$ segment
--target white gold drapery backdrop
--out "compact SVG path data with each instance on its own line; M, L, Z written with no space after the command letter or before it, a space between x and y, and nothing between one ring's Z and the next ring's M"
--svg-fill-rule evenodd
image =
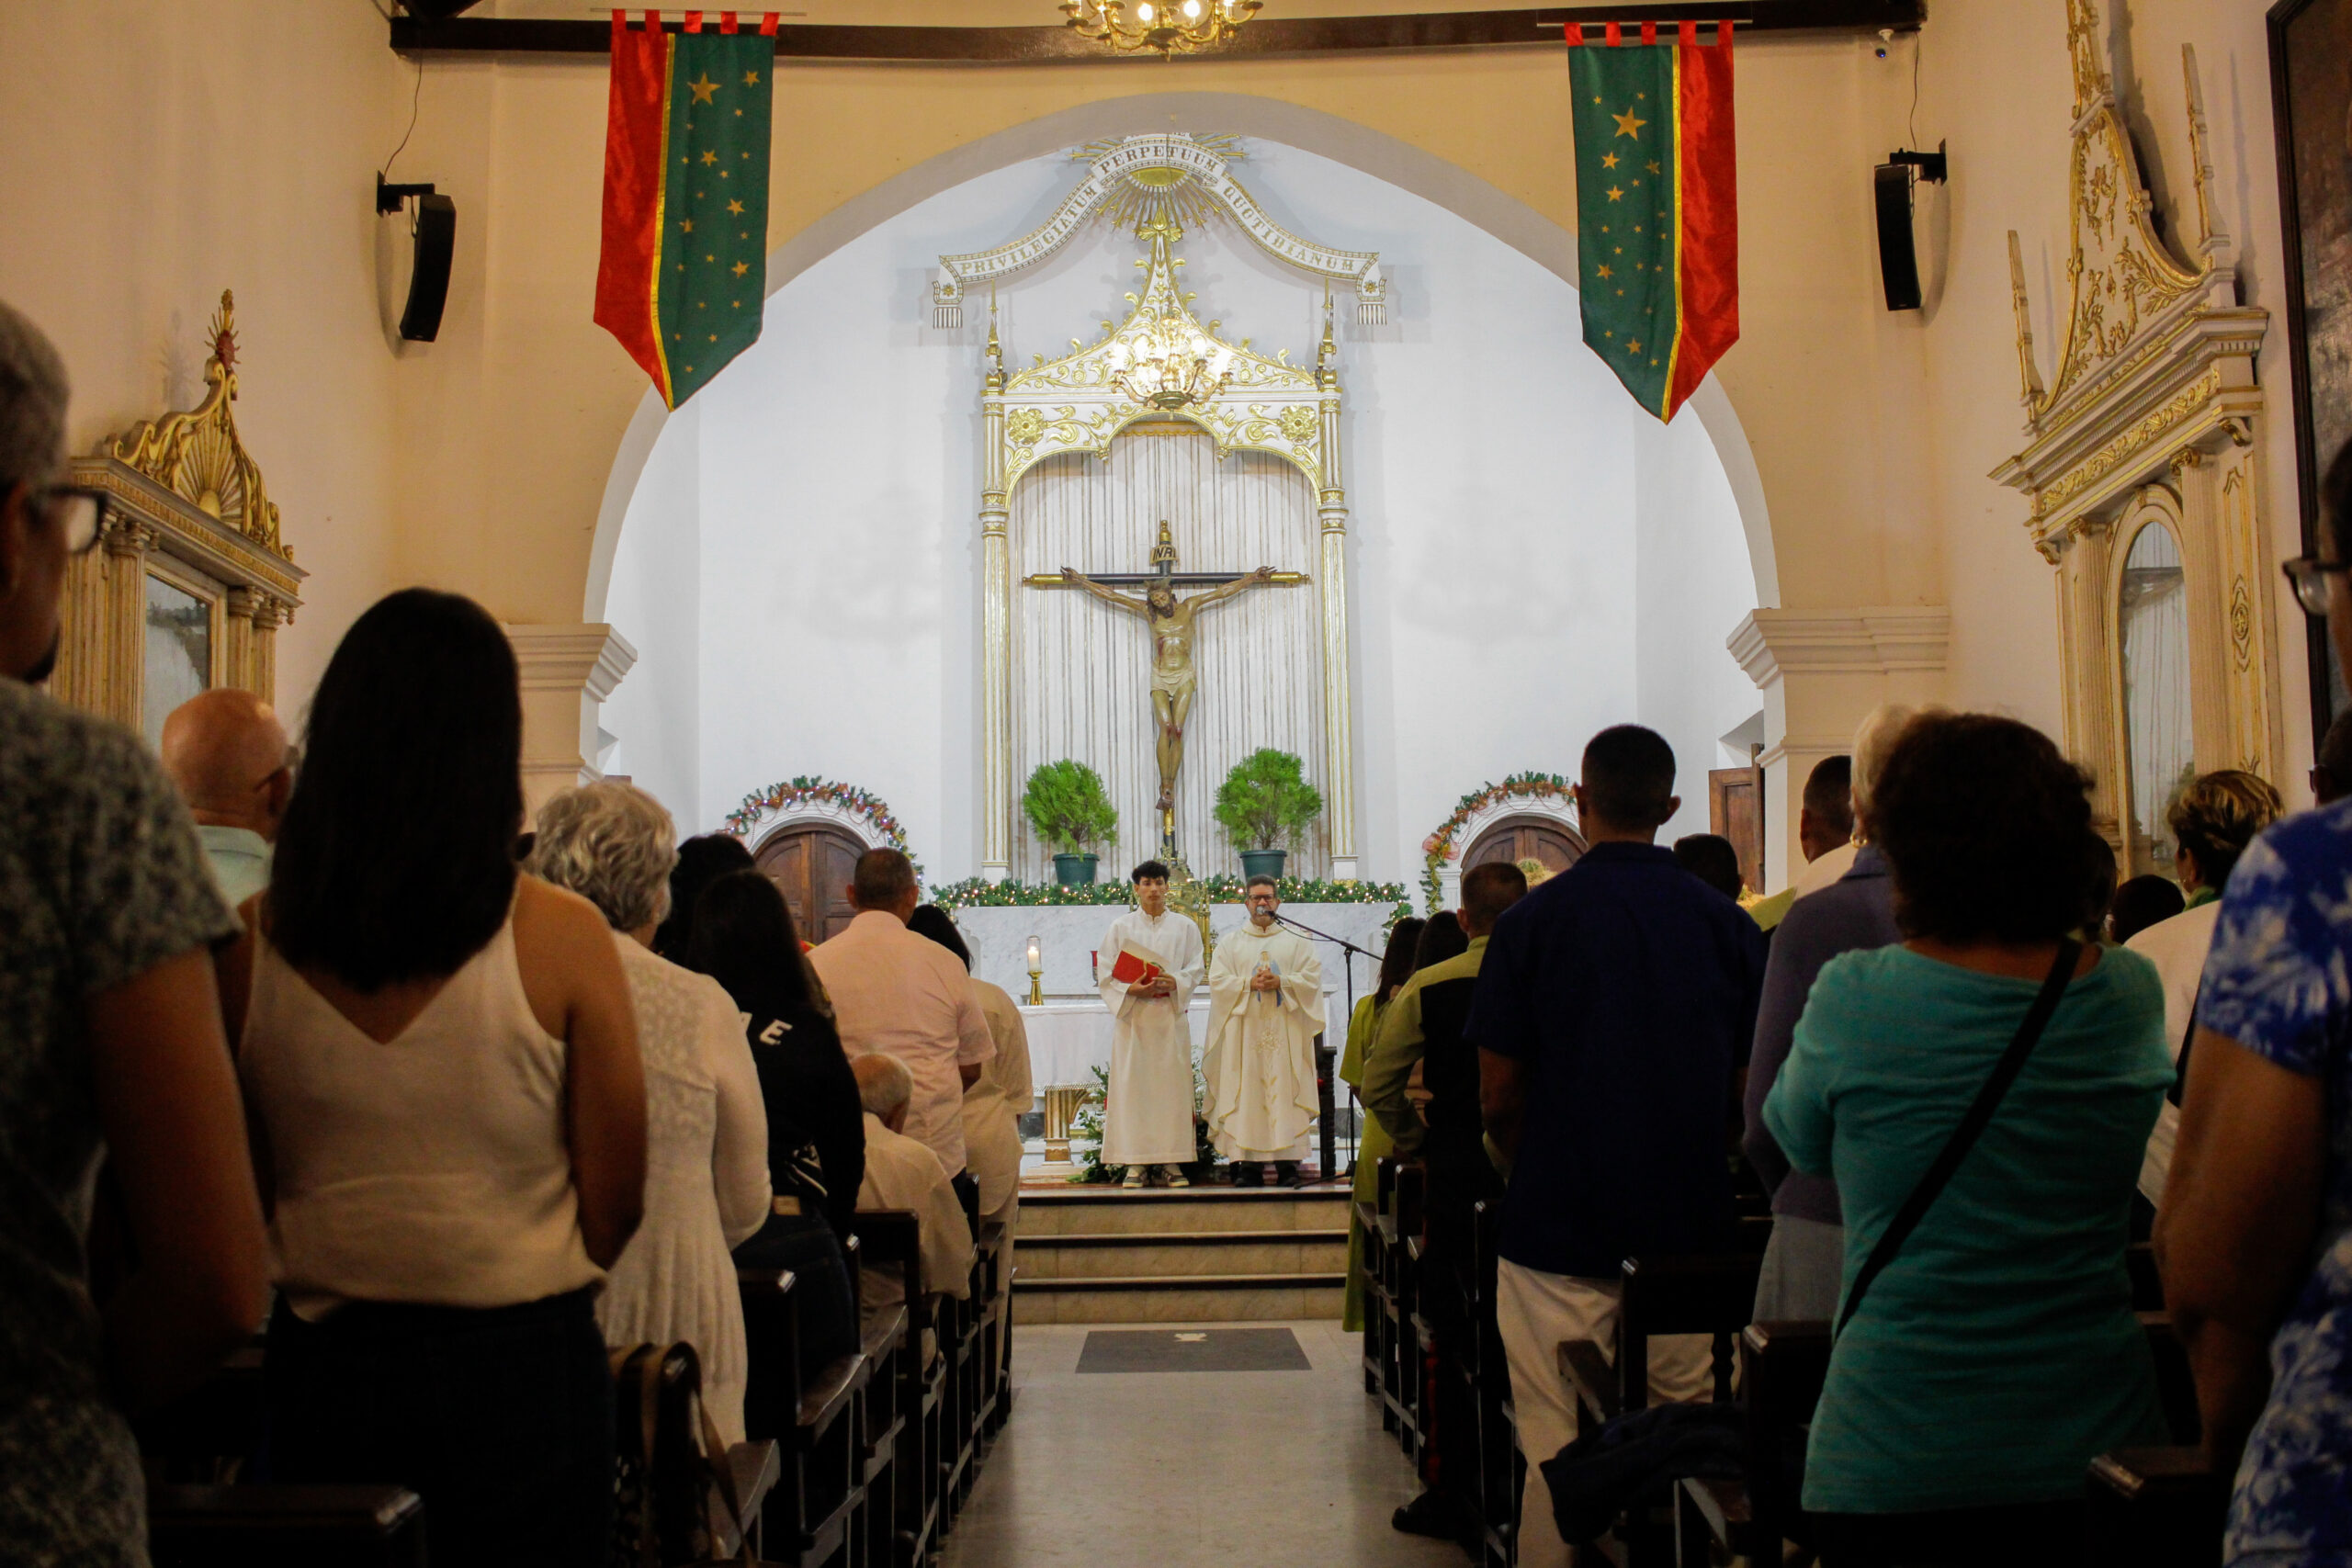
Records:
M1150 707L1151 644L1147 624L1078 590L1021 587L1022 578L1070 567L1090 574L1148 572L1159 519L1171 523L1180 571L1317 570L1317 525L1312 486L1294 466L1261 454L1235 451L1219 463L1213 439L1173 420L1132 427L1113 444L1107 461L1076 454L1047 460L1021 479L1011 499L1010 538L1014 580L1013 783L1017 793L1038 765L1068 756L1101 773L1119 813L1117 843L1103 851L1106 879L1158 849L1156 728ZM1197 615L1193 653L1199 685L1188 722L1176 801L1178 846L1197 875L1238 870L1238 855L1209 813L1216 788L1236 761L1263 746L1295 752L1319 788L1326 779L1318 600L1315 585L1260 586ZM1022 821L1015 827L1012 875L1026 881L1051 877L1051 849ZM1329 866L1321 825L1292 847L1291 874L1322 876Z

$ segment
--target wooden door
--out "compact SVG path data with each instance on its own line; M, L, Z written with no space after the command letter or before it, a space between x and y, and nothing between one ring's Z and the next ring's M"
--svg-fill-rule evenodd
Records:
M1736 852L1743 881L1752 893L1764 893L1764 773L1762 768L1751 767L1711 770L1708 775L1711 831L1730 840Z
M1508 817L1486 829L1463 855L1462 865L1464 873L1478 865L1500 861L1517 863L1532 857L1555 874L1568 868L1584 852L1586 845L1576 830L1555 818L1534 816Z
M853 834L842 829L815 824L781 829L762 842L754 855L755 865L777 884L789 906L796 930L804 941L819 944L843 930L856 913L846 894L857 860L867 846Z

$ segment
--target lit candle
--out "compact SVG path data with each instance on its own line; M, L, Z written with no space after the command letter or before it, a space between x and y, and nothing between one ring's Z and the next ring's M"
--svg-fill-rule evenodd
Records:
M1034 972L1041 969L1039 938L1033 934L1027 941L1027 958L1028 967Z

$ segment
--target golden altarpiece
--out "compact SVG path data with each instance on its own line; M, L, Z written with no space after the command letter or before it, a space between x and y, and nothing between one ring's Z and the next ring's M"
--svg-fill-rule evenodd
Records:
M2055 568L2067 750L2094 774L2097 826L2118 849L2126 875L2171 870L2164 812L2187 774L2234 766L2277 781L2283 749L2277 630L2257 431L2266 402L2255 371L2268 313L2240 303L2233 245L2218 224L2211 162L2195 56L2183 47L2194 208L2177 225L2195 249L2181 261L2156 232L2148 192L2107 70L2108 40L2094 0L2068 0L2067 16L2075 99L2071 152L2069 292L2055 376L2045 387L2037 366L2017 233L2008 243L2028 445L1992 473L2030 502L2028 527L2037 550Z
M211 326L205 395L193 409L139 423L71 462L72 481L107 495L105 522L97 547L73 562L66 589L61 655L51 688L62 699L156 738L164 714L197 691L217 686L242 688L275 702L275 635L299 607L303 571L296 566L258 468L239 438L231 407L238 389L232 296L225 290Z

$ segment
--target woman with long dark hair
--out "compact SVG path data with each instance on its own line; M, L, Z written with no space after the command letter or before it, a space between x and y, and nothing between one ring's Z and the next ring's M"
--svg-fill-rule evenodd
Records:
M1353 1089L1360 1090L1363 1062L1387 1004L1408 979L1414 967L1412 961L1425 921L1410 916L1396 920L1389 931L1374 992L1359 999L1351 1017L1339 1076ZM1343 1309L1343 1329L1355 1332L1363 1327L1365 1280L1363 1270L1363 1235L1359 1210L1353 1205L1376 1201L1378 1161L1394 1147L1385 1129L1357 1109L1359 1134L1352 1183L1347 1279Z
M696 903L685 964L718 980L748 1019L746 1028L767 1111L773 1211L759 1232L737 1247L734 1257L744 1267L791 1269L801 1292L802 1363L810 1368L858 1348L857 1317L842 1244L850 1234L865 1168L864 1109L841 1042L804 957L786 899L765 874L748 869L724 874L706 886Z
M589 1565L606 1552L613 1458L612 1387L592 1301L639 1221L645 1168L645 1090L628 988L604 918L589 901L519 874L521 716L516 660L502 629L478 604L456 595L413 589L385 597L354 622L313 697L302 770L280 829L269 886L221 969L280 1272L265 1365L277 1477L291 1483L401 1483L425 1500L437 1563Z

